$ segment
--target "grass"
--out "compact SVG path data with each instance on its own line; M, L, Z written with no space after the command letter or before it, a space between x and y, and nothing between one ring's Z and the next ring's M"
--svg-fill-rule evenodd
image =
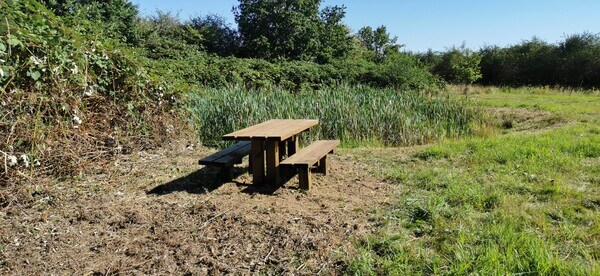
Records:
M516 89L469 95L484 106L536 109L552 112L573 122L542 131L528 132L512 132L491 137L471 137L445 140L427 147L408 157L394 154L374 155L367 152L359 153L361 159L376 165L373 172L393 183L404 186L406 190L393 209L379 218L381 225L376 234L357 242L358 255L350 257L346 272L361 275L384 274L543 274L596 275L600 273L600 128L596 106L600 103L599 96L588 93L573 93L566 95L558 91L535 92Z
M462 94L464 98L473 100L479 105L489 107L525 108L527 109L548 111L567 118L587 121L600 119L600 101L598 100L600 92L596 90L557 90L548 88L540 87L505 88L489 87L460 87L456 86L451 88L455 96Z
M436 139L461 136L473 132L473 126L477 124L478 110L462 103L462 100L430 96L412 91L401 91L393 89L373 89L359 86L355 87L339 86L341 87L311 92L299 92L294 94L282 89L276 89L266 92L250 91L240 88L205 89L199 93L192 94L189 108L201 140L206 144L219 144L223 134L274 118L301 118L320 119L320 124L309 133L308 139L328 138L341 139L344 146L348 147L376 145L407 145L422 144Z

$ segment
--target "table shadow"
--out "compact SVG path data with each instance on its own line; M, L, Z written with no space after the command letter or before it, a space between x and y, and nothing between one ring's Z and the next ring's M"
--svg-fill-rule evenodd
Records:
M280 177L281 181L280 180L281 185L270 185L264 184L260 185L240 183L236 184L239 186L245 186L247 187L240 192L250 194L274 195L281 188L294 190L299 188L293 187L283 186L287 183L296 175L296 170L290 169L282 169Z
M219 174L219 168L211 167L204 167L187 175L155 187L146 193L149 194L164 195L176 192L187 192L193 194L200 194L209 193L217 189L226 183L231 182L239 183L235 181L225 181ZM243 167L234 167L234 179L247 172L247 168Z

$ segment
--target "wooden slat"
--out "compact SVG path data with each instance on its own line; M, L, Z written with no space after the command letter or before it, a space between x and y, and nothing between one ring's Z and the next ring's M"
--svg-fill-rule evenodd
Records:
M211 162L240 149L246 147L250 147L250 142L248 141L241 141L227 148L200 160L200 162Z
M291 157L289 157L281 162L282 165L296 165L301 164L308 165L312 165L319 161L321 158L333 150L340 143L339 140L321 140L315 142L308 146L302 149Z
M313 126L318 124L318 120L307 120L285 119L274 119L253 126L227 134L223 136L223 140L255 140L255 139L283 141L291 137L308 129Z
M255 125L227 134L222 137L225 139L230 138L234 139L247 138L251 138L266 137L265 133L272 131L272 129L276 129L281 127L286 123L281 120L274 119Z
M251 148L251 142L244 141L236 144L221 151L199 160L199 165L221 165L223 166L235 164L245 156L250 154Z

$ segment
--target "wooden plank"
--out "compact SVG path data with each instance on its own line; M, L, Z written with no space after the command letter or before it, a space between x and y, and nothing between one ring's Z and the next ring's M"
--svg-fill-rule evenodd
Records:
M232 165L237 163L241 163L241 161L245 156L249 155L251 151L251 147L249 146L248 146L233 152L216 160L213 161L213 163L218 163L226 165Z
M250 142L244 141L240 142L239 142L232 146L218 152L202 159L199 162L201 165L213 163L214 162L218 162L217 160L225 156L237 151L243 152L249 150L250 148Z
M285 140L307 130L311 127L318 124L318 120L304 120L304 122L303 122L288 126L287 131L288 132L281 133L280 138L280 140Z
M279 128L285 125L285 121L281 120L274 119L255 125L224 135L223 138L227 140L228 138L235 139L247 138L249 139L264 138L269 135L264 135L273 129Z
M266 180L269 185L277 185L279 182L279 142L274 140L267 140L265 144L266 156Z
M315 142L308 146L302 149L298 152L292 156L282 161L281 164L290 165L300 164L313 165L318 161L324 156L334 150L337 145L339 145L339 140L321 140Z
M252 166L251 171L252 169L253 183L256 184L262 184L264 180L265 171L264 166L264 142L260 141L253 140L252 142L251 153L250 157L252 160Z
M280 141L285 140L308 129L313 126L318 124L318 120L307 120L285 119L275 119L240 130L224 135L222 139L229 140L251 140L258 139L267 140L274 139Z

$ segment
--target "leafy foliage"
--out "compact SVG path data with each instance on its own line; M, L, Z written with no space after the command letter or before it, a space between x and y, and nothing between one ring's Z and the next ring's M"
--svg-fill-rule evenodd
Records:
M536 37L508 47L490 46L485 47L476 52L467 49L463 46L451 48L445 52L437 53L430 51L424 54L420 54L421 60L428 64L430 71L442 77L448 82L465 84L476 83L488 85L508 85L512 86L529 85L558 85L574 87L600 87L600 34L581 33L569 36L562 42L555 44L550 44Z
M135 43L139 38L136 31L139 20L137 6L126 0L109 0L105 1L89 0L40 0L39 2L47 7L57 15L64 18L71 25L77 25L83 20L87 20L96 23L102 24L103 34L112 38L115 38L128 43Z
M241 46L238 32L234 28L229 25L223 17L214 14L201 17L192 18L189 23L192 28L198 31L198 32L202 37L201 44L204 50L210 53L215 53L221 56L229 56L236 55L239 51Z
M367 57L368 59L379 61L383 60L389 52L397 52L401 46L396 44L397 40L397 37L390 37L386 27L382 25L374 30L369 26L361 28L358 32L357 36L362 45L375 56L372 58Z
M138 27L138 32L142 34L143 38L138 43L138 47L145 50L146 56L156 60L164 58L175 59L187 58L199 53L201 49L204 39L200 31L194 28L190 24L180 22L179 18L169 12L164 12L158 11L156 15L144 19Z
M0 23L0 96L2 103L0 111L0 132L5 139L0 140L0 149L14 155L27 154L41 161L48 173L61 175L72 173L86 165L80 160L89 160L81 155L91 152L115 153L116 143L123 147L134 147L160 140L162 136L160 131L148 131L154 127L163 128L160 121L167 121L170 116L167 112L176 100L175 88L163 93L161 87L167 87L165 80L153 78L151 70L143 66L148 63L142 56L126 47L119 41L104 37L102 30L90 29L84 33L66 27L62 18L57 17L37 1L29 0L0 1L0 11L3 19ZM127 140L123 137L136 137ZM101 158L101 153L94 158Z
M481 79L482 75L480 71L480 67L481 57L478 53L474 52L462 45L461 47L453 47L445 52L436 54L430 51L423 56L424 62L428 63L432 72L442 77L447 81L453 83L462 83L471 84Z
M345 14L344 7L330 7L320 11L321 0L287 0L279 1L257 0L240 0L239 6L234 9L235 17L242 41L243 56L273 60L279 58L310 61L320 61L343 57L349 49L350 42L348 29L340 23Z

